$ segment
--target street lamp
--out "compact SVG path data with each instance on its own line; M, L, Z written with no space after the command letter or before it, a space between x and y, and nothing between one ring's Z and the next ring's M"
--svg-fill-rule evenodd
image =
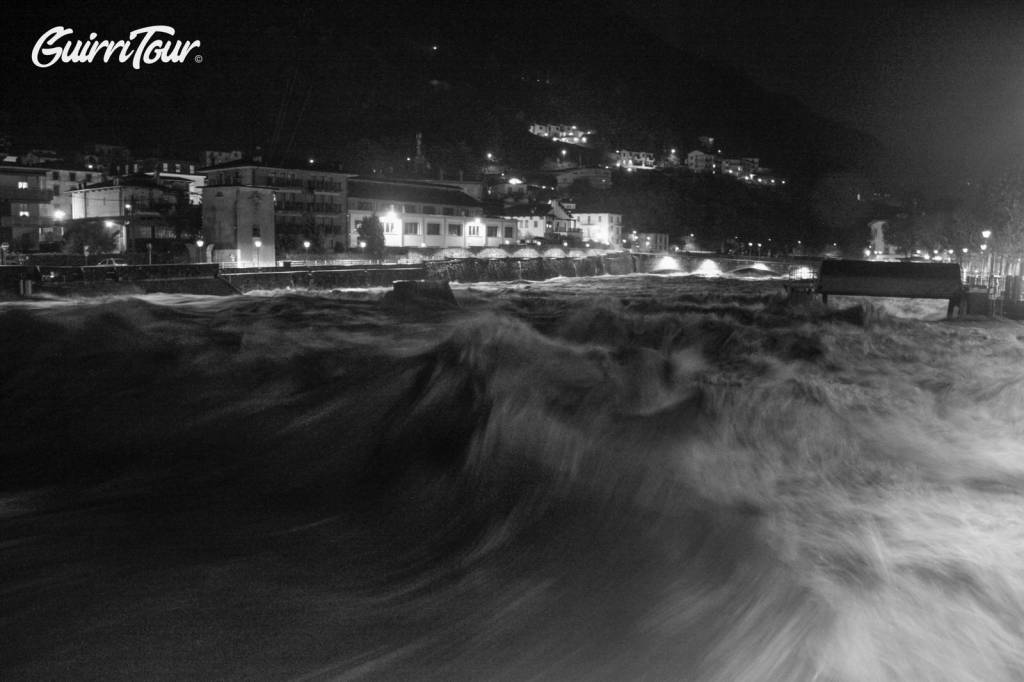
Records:
M83 245L83 252L85 261L85 265L88 266L89 249L89 245Z
M198 259L199 263L203 263L205 259L204 256L203 249L205 242L203 238L199 237L195 242L198 249Z
M308 254L311 243L308 239L303 241L303 246L305 250L305 258L304 263L308 263Z
M66 216L65 210L57 209L54 213L54 220L58 228L60 228L60 237L63 237L63 229L62 222Z
M126 252L128 249L128 245L131 238L130 218L131 214L132 206L130 203L125 203L123 215L125 244ZM138 244L136 238L132 252L137 251Z
M992 251L988 251L988 259L985 264L987 269L988 279L988 286L990 290L990 296L993 283L993 278L992 267L994 255ZM992 233L991 230L984 230L981 232L983 239L988 240ZM980 248L983 252L987 250L987 243L983 243Z
M262 242L260 238L255 238L253 243L256 249L256 267L258 268L260 267L261 259L260 253L262 245Z

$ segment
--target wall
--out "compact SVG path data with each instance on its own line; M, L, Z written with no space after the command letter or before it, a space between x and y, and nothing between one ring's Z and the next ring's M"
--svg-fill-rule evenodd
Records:
M223 271L220 276L243 293L256 290L295 289L308 289L327 290L339 288L389 287L397 280L418 279L426 279L429 275L424 267L414 266L376 266L372 267L352 267L332 269L306 269L290 270L278 269L269 272L243 271Z
M207 242L214 245L214 258L235 252L237 261L240 265L270 267L276 264L276 240L273 191L269 188L236 186L215 186L203 188L203 234ZM257 249L254 242L257 235L263 244Z

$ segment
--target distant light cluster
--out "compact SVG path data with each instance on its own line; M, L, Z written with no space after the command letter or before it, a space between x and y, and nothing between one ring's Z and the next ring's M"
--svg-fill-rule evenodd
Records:
M532 124L529 129L531 133L537 136L547 138L560 143L579 145L584 145L588 143L588 137L593 135L595 131L582 129L575 125L559 124Z

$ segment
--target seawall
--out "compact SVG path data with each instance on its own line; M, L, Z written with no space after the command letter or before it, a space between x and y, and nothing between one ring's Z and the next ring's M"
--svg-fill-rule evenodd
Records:
M325 266L290 268L222 268L217 264L141 265L111 267L91 266L18 266L4 268L2 273L3 295L17 296L21 290L21 280L32 280L34 291L69 296L157 293L187 293L207 295L228 295L259 290L301 289L324 290L355 288L390 287L398 280L436 280L452 282L515 281L540 281L557 277L578 277L659 272L697 272L710 275L747 270L753 273L812 276L821 264L818 258L761 259L729 258L708 254L644 254L614 252L605 254L570 257L480 258L461 258L408 264Z

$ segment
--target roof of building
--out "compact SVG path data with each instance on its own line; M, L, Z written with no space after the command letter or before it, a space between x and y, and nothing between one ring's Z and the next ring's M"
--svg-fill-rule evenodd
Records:
M351 178L348 182L348 197L355 198L385 201L465 206L470 207L481 207L482 203L464 192L461 187L413 181L401 181L360 178Z
M584 200L576 202L576 206L572 211L573 214L585 213L586 214L622 214L622 209L609 202L598 199L599 200Z
M278 163L271 163L260 160L254 160L250 158L237 159L195 169L198 174L225 169L248 167L256 167L272 169L311 171L343 174L351 176L351 173L344 173L337 168L323 163L304 163L295 160Z
M546 203L535 203L531 204L518 204L496 210L501 216L522 218L529 217L541 217L546 216L552 213L552 206Z
M166 186L157 181L154 177L142 174L138 174L122 177L116 177L100 182L87 185L82 189L100 189L117 186L167 189Z
M39 174L44 174L47 170L34 166L28 166L16 163L0 162L0 171L11 171L20 173Z

